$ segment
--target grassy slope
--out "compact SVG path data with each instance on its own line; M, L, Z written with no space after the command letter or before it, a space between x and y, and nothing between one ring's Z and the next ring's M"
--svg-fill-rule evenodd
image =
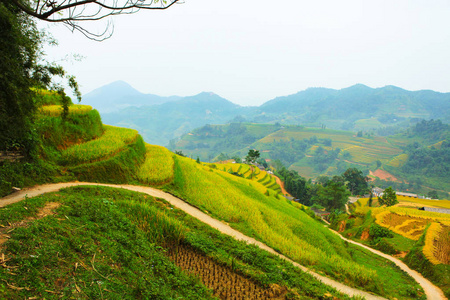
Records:
M377 258L370 254L364 254L373 259L352 258L353 250L349 250L343 241L330 232L320 223L312 219L303 212L286 200L281 200L273 196L264 196L266 188L257 182L252 182L236 176L198 164L188 158L176 157L174 183L166 188L192 204L211 213L215 217L223 220L244 233L260 240L295 260L314 268L351 285L381 293L385 295L394 295L398 298L403 298L409 287L418 288L417 284L388 262L383 262L384 267L375 267ZM394 279L387 279L384 275L388 269L392 271Z
M342 241L327 231L322 224L318 223L287 201L278 199L273 192L269 196L263 195L268 189L258 181L251 181L196 163L190 159L172 156L168 151L162 148L156 149L151 146L145 146L141 139L138 138L123 147L121 151L105 154L101 160L72 166L67 171L72 171L77 179L113 182L135 182L139 180L146 183L159 184L168 182L166 189L181 196L189 202L211 212L215 216L228 222L236 228L263 241L296 260L337 278L349 284L354 285L386 295L395 295L399 299L404 298L409 286L418 286L410 279L402 278L402 274L390 265L385 264L399 278L399 282L385 280L383 269L373 270L375 266L361 266L377 259L364 260L352 257L353 250L348 249ZM153 170L170 169L174 165L174 173L154 174L149 175L144 169Z
M166 249L176 248L180 245L187 245L202 255L210 256L216 264L224 266L228 271L248 278L265 290L276 284L285 288L289 299L322 299L327 295L345 299L349 298L325 286L286 262L257 248L224 235L180 211L169 206L165 201L142 194L117 189L94 187L76 187L38 197L0 209L0 223L5 226L27 217L36 216L37 211L49 202L61 203L55 214L29 223L28 226L15 229L5 247L7 263L16 275L4 268L0 268L0 288L6 298L43 297L48 299L65 298L152 299L211 299L211 293L195 278L188 276L172 263L165 255Z

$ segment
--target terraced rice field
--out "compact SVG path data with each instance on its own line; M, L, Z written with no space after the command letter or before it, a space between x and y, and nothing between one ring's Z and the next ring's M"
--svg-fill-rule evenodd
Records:
M126 145L135 141L138 137L138 132L132 129L122 128L106 125L104 125L104 133L100 138L84 143L72 146L62 152L62 164L68 164L75 165L97 161L113 156L122 150Z
M141 166L138 172L138 177L140 181L146 184L154 184L158 185L162 184L167 183L173 180L174 173L173 169L174 165L173 155L175 155L167 149L161 146L146 144L146 160Z
M289 141L292 139L299 140L308 139L315 136L319 139L331 138L332 142L332 147L334 148L338 147L342 150L348 151L352 156L351 160L355 162L369 164L379 160L383 162L387 161L400 154L403 151L397 146L391 144L385 137L373 137L369 138L363 137L356 137L353 133L349 132L333 130L324 130L312 128L292 128L294 129L286 128L286 129L275 132L258 141L257 144L264 148L264 143L272 143L275 141Z
M46 106L42 106L39 110L39 113L48 116L56 117L61 115L63 110L62 106L60 105L50 105ZM72 114L84 114L92 110L92 106L86 105L73 105L69 106L69 115Z
M269 189L271 189L277 192L281 192L281 188L276 181L275 177L265 171L261 171L259 168L245 164L229 163L224 164L218 164L218 169L227 172L231 173L232 172L237 173L243 176L244 178L249 179L256 181L260 183Z
M434 264L450 264L450 227L439 223L433 223L428 229L423 250L424 255Z
M292 204L286 200L280 200L272 194L268 196L264 194L268 189L256 181L249 181L243 178L222 171L219 166L215 169L182 157L176 157L174 185L179 195L190 203L208 212L214 212L214 216L228 223L232 226L279 250L287 256L307 265L325 264L331 274L342 276L361 283L367 283L377 279L377 273L344 258L345 251L341 240L329 232L320 224L310 218L300 210L292 209ZM183 174L190 174L184 177ZM214 185L214 189L209 188Z

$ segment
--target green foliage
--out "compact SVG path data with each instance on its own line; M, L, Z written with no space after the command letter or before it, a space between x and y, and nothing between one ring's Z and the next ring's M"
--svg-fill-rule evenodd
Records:
M35 107L33 99L34 92L30 89L35 83L32 75L35 70L40 44L42 40L42 36L32 19L28 16L20 12L16 6L10 1L1 1L0 6L0 121L0 126L1 130L0 139L0 150L15 149L20 149L29 154L35 146L35 136L32 132L33 115L35 111Z
M347 188L351 191L352 195L364 195L368 190L368 178L364 176L362 172L359 170L355 168L348 168L342 175L342 176L347 183Z
M260 154L258 150L250 149L246 157L246 162L249 163L255 163L255 162L260 156Z
M314 197L314 201L318 203L327 208L327 210L342 209L347 202L350 195L350 192L346 188L346 187L341 184L337 183L333 181L329 181L325 187L318 184L318 191L316 196Z
M386 237L393 237L393 236L390 230L386 228L373 223L370 227L369 234L372 239L376 241L381 238Z
M12 191L12 187L17 187L21 188L38 184L46 183L54 181L56 177L61 176L59 169L56 166L41 159L37 159L32 162L4 162L0 163L0 197L6 196L8 194Z
M385 189L381 198L379 197L378 196L378 201L380 205L392 206L398 203L396 192L391 188L393 187L389 187Z

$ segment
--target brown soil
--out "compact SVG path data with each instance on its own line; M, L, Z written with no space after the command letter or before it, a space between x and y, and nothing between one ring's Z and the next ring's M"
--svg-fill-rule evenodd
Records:
M410 252L406 251L399 251L401 252L394 255L393 256L397 258L402 258L406 257L406 255Z
M275 178L276 182L280 187L283 195L286 195L291 196L285 189L284 185L284 181L283 183L280 178L274 175L270 175L273 176Z
M39 210L36 216L37 217L30 217L23 220L7 226L0 228L0 253L1 251L1 247L10 237L10 233L14 231L14 229L27 226L27 224L35 220L43 218L46 216L53 214L54 209L55 209L61 205L60 203L54 202L48 202L44 207Z
M368 227L367 229L366 229L362 232L361 237L360 239L364 241L369 239L370 238L369 229Z
M379 169L378 169L375 171L374 172L370 171L370 175L377 177L382 180L389 181L400 182L396 177L389 173L383 170Z
M345 230L346 226L346 221L344 220L345 221L341 221L339 225L339 229L338 232L343 232Z
M243 299L284 299L287 292L286 287L282 287L274 284L269 287L263 287L255 283L249 279L235 272L230 267L219 264L210 258L197 252L188 246L182 245L175 247L168 247L168 252L165 254L178 266L189 273L197 275L206 286L212 289L214 296L223 299L234 299L238 300Z

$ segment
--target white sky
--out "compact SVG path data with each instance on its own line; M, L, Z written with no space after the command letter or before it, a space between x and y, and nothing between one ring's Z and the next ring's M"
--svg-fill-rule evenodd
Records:
M77 32L73 34L62 25L46 25L60 44L46 50L50 60L58 60L70 53L85 56L83 62L62 62L70 73L76 76L83 94L116 80L124 80L140 91L165 96L173 95L186 96L209 90L233 102L243 105L258 105L277 96L287 95L311 87L344 88L360 82L374 88L392 84L409 90L430 89L443 92L450 92L450 1L446 0L378 0L374 1L298 0L271 1L267 0L226 1L210 0L185 0L184 4L175 5L164 11L142 11L133 15L121 16L114 18L115 32L111 39L101 42L95 42L87 39Z

